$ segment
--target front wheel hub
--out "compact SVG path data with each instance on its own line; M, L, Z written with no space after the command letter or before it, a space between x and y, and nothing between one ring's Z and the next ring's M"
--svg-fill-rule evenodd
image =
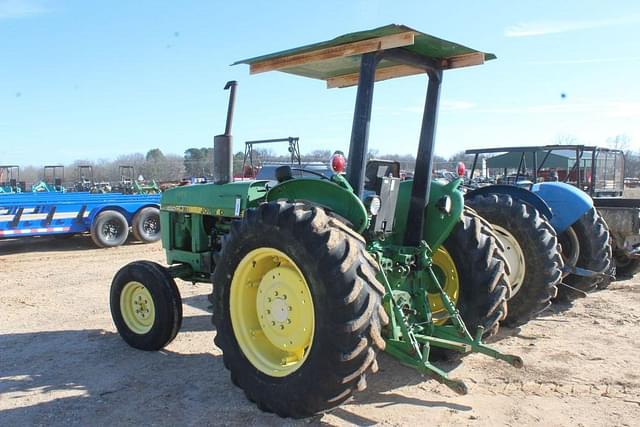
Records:
M259 284L256 305L260 320L260 324L265 334L271 343L280 350L301 354L310 343L312 327L312 314L307 308L311 302L311 296L302 277L292 267L277 267L267 272Z
M137 334L142 335L150 331L153 326L155 318L155 307L153 299L148 289L139 282L131 281L125 285L120 296L120 301L121 313L124 321L128 328Z
M493 224L493 227L496 235L504 247L504 255L510 268L508 278L512 288L511 297L512 298L518 293L522 286L524 281L526 270L526 264L524 254L517 239L508 231L503 227Z

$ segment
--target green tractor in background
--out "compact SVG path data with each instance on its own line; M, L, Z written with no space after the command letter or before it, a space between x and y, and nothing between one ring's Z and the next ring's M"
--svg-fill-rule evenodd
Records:
M431 181L433 149L440 87L444 70L480 64L494 56L424 34L403 26L391 25L244 61L253 73L274 70L325 80L330 88L358 85L348 161L338 152L331 158L332 175L296 179L289 165L277 169L277 184L270 187L267 181L233 181L231 124L234 110L236 82L229 82L230 96L225 133L214 139L214 183L170 189L163 194L161 204L162 239L169 267L146 261L131 262L117 273L111 287L110 307L118 332L129 345L144 350L160 350L174 339L182 323L181 299L174 279L213 283L213 320L216 330L215 344L220 348L232 381L262 409L283 416L304 417L333 408L366 387L366 373L377 371L376 352L383 350L403 363L429 375L464 395L467 386L431 363L430 356L435 351L458 354L479 352L521 367L521 358L504 354L482 343L482 338L495 333L505 315L510 289L505 269L509 269L490 225L465 207L459 180L448 184ZM374 82L424 72L429 78L414 180L404 181L389 175L386 163L366 163Z

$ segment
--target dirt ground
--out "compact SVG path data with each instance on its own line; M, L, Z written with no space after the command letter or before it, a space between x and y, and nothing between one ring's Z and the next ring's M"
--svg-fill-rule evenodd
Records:
M369 378L369 388L346 404L328 414L301 421L286 420L259 411L229 379L218 350L213 344L213 331L206 296L211 286L179 282L186 312L181 332L164 352L149 353L131 349L119 338L111 321L108 300L110 282L115 272L124 264L137 259L164 260L160 245L129 244L115 249L95 249L87 237L75 237L66 241L39 239L0 242L0 425L201 425L205 424L254 425L310 424L463 425L639 425L640 414L640 279L617 282L608 289L578 301L572 308L558 307L518 330L503 329L495 346L523 357L526 366L519 370L481 355L468 356L460 366L443 364L452 374L467 381L470 393L459 397L445 387L402 366L386 355L380 356L380 372Z

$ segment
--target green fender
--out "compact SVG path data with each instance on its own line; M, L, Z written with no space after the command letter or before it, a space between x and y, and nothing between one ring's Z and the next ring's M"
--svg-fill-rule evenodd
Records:
M464 200L462 192L457 190L462 182L459 178L447 184L436 180L431 181L429 202L424 211L424 218L423 238L433 251L437 249L447 238L457 223L461 220L464 207ZM391 239L394 244L402 245L405 231L413 181L407 180L400 183L398 198L395 213L395 220L393 232ZM447 195L451 201L451 207L448 215L437 208L437 202Z
M305 178L297 178L280 183L269 190L266 196L267 201L287 200L288 201L305 201L329 209L347 220L351 223L353 229L361 234L368 226L368 217L366 208L359 198L351 191L329 180L324 180Z

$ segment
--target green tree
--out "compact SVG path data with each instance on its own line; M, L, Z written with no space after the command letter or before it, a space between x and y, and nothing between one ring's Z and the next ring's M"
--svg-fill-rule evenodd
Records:
M185 151L184 156L185 173L190 176L209 176L212 174L213 154L213 148L202 147L204 148L190 148Z
M166 158L162 151L158 148L154 148L154 149L149 150L146 155L146 161L149 162L149 161L156 162L161 162L166 160Z

